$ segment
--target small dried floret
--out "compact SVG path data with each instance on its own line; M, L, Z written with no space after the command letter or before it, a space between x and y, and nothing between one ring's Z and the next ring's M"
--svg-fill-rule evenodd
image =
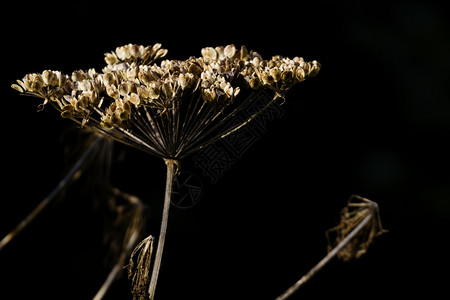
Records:
M218 55L215 49L211 47L206 47L201 50L201 53L204 59L205 58L216 59Z
M55 72L47 70L43 71L42 75L44 82L45 85L50 86L58 86L59 84L59 80L57 75Z
M232 45L226 45L228 46L224 47L224 56L230 58L234 58L237 52L235 45L231 44Z
M317 75L320 70L321 66L316 60L313 60L310 64L309 72L309 76L313 77Z
M106 63L109 65L113 65L119 63L119 60L117 56L114 52L110 53L105 53L105 58L104 58Z
M32 92L37 93L41 92L41 91L44 86L44 80L41 74L33 73L31 74L27 74L23 79L24 86L26 90Z
M110 66L118 65L121 63L135 63L139 62L145 64L149 64L153 62L157 59L163 57L167 54L167 49L162 49L161 47L162 45L158 43L152 46L145 47L141 45L131 44L130 44L118 47L117 47L115 51L110 53L105 53L105 61L109 67Z

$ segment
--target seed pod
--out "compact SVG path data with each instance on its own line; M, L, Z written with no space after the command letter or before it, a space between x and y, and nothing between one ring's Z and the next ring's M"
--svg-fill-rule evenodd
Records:
M42 77L45 85L48 86L58 86L58 82L59 82L56 74L52 71L48 70L44 70L42 74Z
M248 49L243 45L242 44L240 51L240 59L243 60L247 60L248 56Z
M115 85L110 85L106 87L106 91L109 96L114 99L118 99L120 95L119 91L118 90Z
M141 83L148 85L152 80L153 82L154 78L150 73L146 72L139 72L138 77Z
M157 59L165 56L168 52L168 50L166 49L159 49L156 53L154 59Z
M237 52L236 48L234 44L229 44L231 45L227 45L224 49L224 53L225 57L232 58L234 58L236 56Z
M94 91L90 91L89 93L88 91L89 102L91 105L96 106L99 104L99 100L98 93Z
M178 84L181 88L183 91L189 84L189 80L188 76L184 76L186 75L182 73L182 74L179 75L178 78L177 82Z
M216 93L214 89L206 88L204 89L202 89L202 96L205 102L206 101L212 101L216 99Z
M114 125L110 116L104 115L106 116L102 116L100 124L103 128L107 129L111 129L115 126Z
M11 87L12 88L16 90L21 93L25 92L24 91L23 87L22 89L23 82L21 86L20 82L19 84L12 84ZM19 82L19 80L16 81Z
M31 73L33 74L27 74L23 79L24 86L26 90L33 92L39 92L42 90L44 83L43 79L41 75L42 74Z
M264 72L262 75L262 82L266 85L270 85L274 83L274 78L268 73L270 72Z
M217 59L217 53L215 49L211 47L206 47L201 50L201 53L204 58Z
M153 99L158 99L160 94L160 87L159 83L155 82L152 82L150 85L149 90L148 88L150 98Z
M315 60L313 60L311 64L310 62L309 76L313 77L317 75L321 67L320 63L319 63Z
M281 75L281 79L285 82L288 82L292 80L293 78L293 71L290 69L286 69L288 70L284 70Z
M232 97L234 94L234 90L232 86L230 85L232 84L227 83L223 88L223 90L228 98Z
M124 121L129 119L130 117L130 115L128 111L120 109L118 109L117 111L116 109L117 117L122 121Z
M137 74L137 68L135 67L132 67L128 68L125 72L125 77L129 80L134 80L136 78Z
M131 44L129 44L124 46L118 47L117 47L115 52L118 58L123 61L130 58L131 56L130 49L129 49Z
M123 83L118 86L119 93L122 97L123 96L127 95L130 91L130 87L129 82L125 82Z
M198 76L202 73L202 69L197 63L194 63L190 64L188 68L188 72L193 74L197 76Z
M143 99L148 99L150 96L149 89L145 86L138 86L137 91L138 96Z
M258 77L255 76L255 77L250 78L249 82L249 86L253 89L259 89L262 84Z
M174 91L173 92L173 88L171 82L166 80L162 85L161 89L167 98L171 98Z
M153 52L154 53L159 50L162 46L162 45L161 43L157 43L155 44L151 47Z
M220 59L224 59L225 55L224 57L224 47L222 46L218 46L216 47L215 48L215 49L217 53L217 58Z
M32 91L36 92L40 92L42 90L43 86L42 82L38 81L34 81L36 82L32 82L30 86Z
M67 80L67 76L58 71L55 72L58 80L58 87L63 88L66 86Z
M128 101L135 105L136 106L140 105L141 101L139 95L135 93L131 93L128 98ZM127 101L126 103L128 103Z
M129 47L130 49L130 53L131 57L136 58L134 59L141 57L142 53L143 55L144 47L142 45L138 45L134 44Z
M64 118L71 118L73 115L74 108L73 106L69 104L70 105L65 105L62 110L61 115Z
M115 53L105 53L105 59L104 57L105 62L109 65L113 65L119 63L119 60Z
M295 74L296 79L300 82L304 80L306 75L305 71L302 67L298 67Z
M281 70L277 67L273 67L275 68L271 68L269 72L274 81L274 82L278 82L281 78Z
M102 76L103 84L107 86L112 85L116 83L116 75L114 73L108 72L110 73L106 73Z
M72 76L71 77L72 81L76 82L77 81L81 81L85 79L88 79L87 75L82 70L79 70L72 72Z

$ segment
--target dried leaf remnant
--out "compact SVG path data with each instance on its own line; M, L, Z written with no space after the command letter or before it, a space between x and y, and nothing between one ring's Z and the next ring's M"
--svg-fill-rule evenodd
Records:
M337 253L337 257L344 261L348 261L359 258L365 253L376 237L387 231L382 228L382 226L377 203L363 197L356 195L352 195L348 201L347 206L341 210L340 218L340 222L337 226L330 229L326 232L328 243L328 251L332 250L341 242L360 224L367 218L369 219L360 231Z

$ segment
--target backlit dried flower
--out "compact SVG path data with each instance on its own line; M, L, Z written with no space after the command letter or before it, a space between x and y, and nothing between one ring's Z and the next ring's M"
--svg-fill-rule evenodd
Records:
M248 51L244 45L239 48L233 45L202 48L200 57L191 57L185 60L164 60L156 65L155 60L166 56L167 50L161 48L161 43L150 46L130 44L119 47L114 51L104 55L107 65L100 74L93 69L87 71L77 70L66 76L60 72L46 70L41 74L35 73L27 75L11 87L22 93L30 94L44 99L44 104L50 103L61 112L63 117L72 119L83 126L89 126L112 138L161 157L178 159L192 152L238 128L219 128L225 119L232 117L225 114L227 107L239 99L239 95L246 89L250 91L269 88L275 92L274 98L283 97L293 86L309 77L316 75L321 66L317 61L307 62L298 57L292 59L274 55L270 60L264 60L256 51Z
M292 59L278 56L266 61L256 51L249 51L243 46L237 48L233 45L202 48L200 57L191 57L185 60L162 60L157 65L156 60L164 57L168 52L158 43L148 47L132 44L124 45L105 55L106 65L100 74L93 69L87 71L77 70L68 75L55 71L28 74L11 86L21 93L35 96L44 99L43 105L49 104L58 110L62 117L71 119L80 125L88 127L107 137L164 159L167 167L167 176L162 223L151 279L149 275L153 238L148 238L138 245L132 257L139 251L137 268L130 263L134 299L154 298L164 242L173 181L179 166L179 160L234 132L247 124L280 98L284 99L286 93L298 83L317 74L321 65L315 61L306 63L301 57ZM252 92L263 89L272 90L274 95L270 102L237 124L225 125L239 112L253 103Z
M347 261L358 258L365 254L368 248L376 237L386 232L382 227L377 203L357 195L352 195L348 201L347 205L341 212L340 224L330 229L327 231L328 247L329 251L345 239L358 225L362 224L364 225L361 230L359 230L357 234L342 250L337 253L338 258Z

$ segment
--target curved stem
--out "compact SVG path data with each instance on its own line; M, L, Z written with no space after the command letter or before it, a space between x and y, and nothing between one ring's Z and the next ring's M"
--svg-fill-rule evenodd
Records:
M121 195L128 201L135 206L135 210L124 238L126 242L121 252L118 260L108 275L105 281L92 300L102 300L114 281L118 276L123 269L126 260L131 251L136 244L140 235L139 229L136 229L136 224L140 222L140 216L143 209L143 205L140 200L136 197L125 193L113 187L113 193L116 195Z
M178 164L177 161L170 159L164 159L167 167L166 185L165 192L165 196L161 227L158 242L150 284L149 289L149 299L152 300L154 299L155 291L160 268L165 239L167 230L168 221L168 217L171 199L172 189L172 185L175 174L175 168Z
M35 209L24 219L8 234L4 238L0 240L0 251L15 237L33 221L51 202L59 193L59 192L69 184L71 180L77 179L82 166L86 163L87 160L91 155L93 151L97 146L100 141L104 139L100 135L91 145L82 156L74 165L66 175L50 193L45 199L41 201Z

